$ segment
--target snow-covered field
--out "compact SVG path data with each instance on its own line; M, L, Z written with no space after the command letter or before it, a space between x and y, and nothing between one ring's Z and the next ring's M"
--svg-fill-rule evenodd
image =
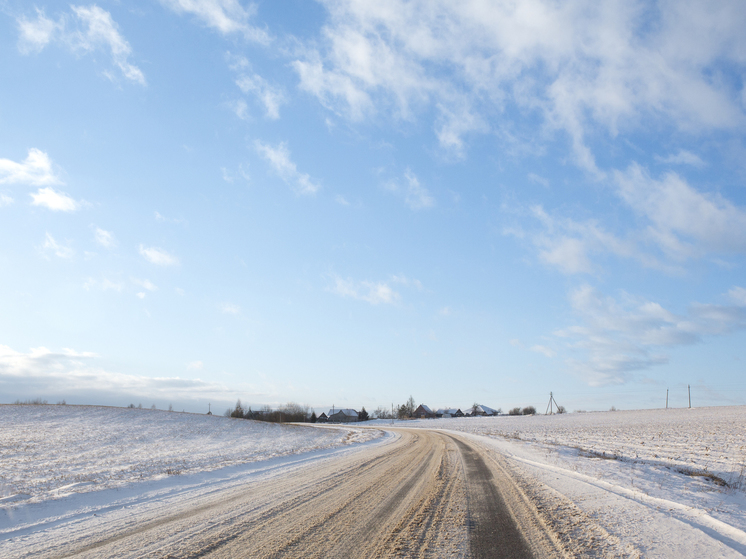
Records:
M578 413L548 416L510 416L408 421L405 425L459 431L481 437L531 478L539 481L576 504L580 512L600 523L612 539L616 539L632 556L655 557L738 557L746 555L746 406L705 408Z
M394 422L394 426L442 429L464 433L484 447L506 458L529 492L552 517L571 523L598 540L598 557L613 556L690 558L746 556L746 407L709 408L578 413L551 416L472 418ZM156 507L158 502L176 499L186 490L199 495L220 486L234 486L263 468L268 472L285 460L294 468L318 454L354 451L350 443L374 441L392 422L376 420L361 426L325 427L269 424L211 416L135 409L67 406L4 406L0 406L0 539L26 537L63 518L73 519L111 508Z
M231 418L154 410L87 406L41 405L0 405L0 509L58 498L71 494L123 487L136 482L154 480L169 476L210 471L225 467L366 441L382 435L379 431L353 428L317 429L309 426L272 424Z

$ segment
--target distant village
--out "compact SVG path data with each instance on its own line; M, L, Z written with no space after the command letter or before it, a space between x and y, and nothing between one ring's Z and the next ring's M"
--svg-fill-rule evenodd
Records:
M461 417L492 416L500 415L501 411L482 405L475 405L468 409L465 414L460 408L443 408L433 411L426 404L421 404L409 415L400 413L396 415L398 419L427 419ZM315 422L322 423L346 423L364 421L371 419L362 407L361 413L353 409L346 408L338 409L332 408L328 414L323 412L317 417ZM374 412L375 419L391 419L394 414L383 414Z
M470 417L486 417L502 415L502 410L476 403L466 409L454 408L441 408L434 411L426 404L415 405L415 400L411 396L407 402L398 406L385 407L381 406L369 413L364 406L359 410L348 408L338 408L334 406L326 412L322 412L318 415L308 407L293 403L289 403L277 409L273 409L268 406L264 406L260 409L254 410L250 407L244 408L239 400L234 408L227 409L224 415L230 417L272 422L346 423L351 423L367 421L373 419L382 419L386 420L395 419L403 420L410 419L432 419ZM532 415L536 413L536 409L532 405L524 408L514 408L509 411L507 415Z

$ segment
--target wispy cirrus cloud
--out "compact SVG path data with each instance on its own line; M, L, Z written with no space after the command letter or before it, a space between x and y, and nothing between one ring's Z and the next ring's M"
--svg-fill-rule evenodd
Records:
M147 279L141 279L132 277L130 280L134 285L141 287L147 290L147 291L154 292L158 290L158 287L149 280Z
M93 289L104 291L111 291L122 292L125 286L123 282L119 281L113 281L107 278L99 280L92 278L87 278L83 285L87 292Z
M672 258L682 259L701 255L707 252L733 252L742 254L746 252L746 208L737 206L717 193L703 193L692 186L683 178L675 173L668 173L656 180L640 165L632 163L625 172L615 171L614 178L618 195L635 213L648 221L648 235Z
M162 266L171 266L179 264L179 259L175 256L161 248L155 247L147 247L141 244L139 247L139 253L148 261L154 264Z
M224 314L235 315L239 315L241 311L239 306L231 303L222 303L220 306L220 311Z
M47 18L44 11L36 9L36 19L30 19L25 16L16 19L20 35L18 45L19 51L24 54L39 53L50 43L57 42L76 52L85 52L108 51L114 64L126 79L144 86L146 82L143 72L129 61L132 50L128 42L120 33L117 25L109 12L95 5L89 6L71 6L71 13L62 15L57 21Z
M361 281L355 281L349 278L334 277L334 284L328 289L332 292L344 298L349 298L364 301L373 305L384 304L393 304L399 301L401 295L385 282Z
M250 24L250 20L256 14L256 7L253 3L245 7L236 0L161 0L161 3L177 13L185 13L192 14L209 27L214 29L225 35L241 34L248 40L261 44L268 44L271 39L270 35L264 30Z
M279 119L280 114L280 108L286 101L286 96L282 87L271 83L261 76L252 71L250 62L244 57L229 56L230 68L238 74L236 84L244 94L251 95L264 107L266 117L273 120ZM242 100L234 104L233 108L239 118L246 119L247 106Z
M681 149L677 154L668 154L670 155L663 157L655 155L655 160L660 163L678 165L688 165L696 167L704 167L706 164L700 157L693 153L686 150Z
M743 70L746 41L742 33L746 16L739 5L727 2L716 3L694 0L651 11L644 0L607 4L601 7L591 0L575 0L559 3L543 0L529 2L468 0L456 3L445 0L392 0L381 10L364 2L330 0L322 2L328 14L320 39L306 45L293 62L302 89L315 96L327 109L355 122L391 114L404 121L436 112L434 133L442 147L461 153L470 134L489 132L508 132L527 117L542 119L545 132L567 135L570 154L577 165L600 179L606 174L597 167L589 139L603 131L610 137L645 125L652 120L686 130L730 130L743 125L746 118L740 85L710 78L725 64Z
M285 142L282 142L275 147L261 142L257 140L254 145L257 151L270 165L282 180L292 188L297 194L308 195L313 195L320 189L319 185L312 181L310 175L299 172L296 165L290 158L290 152Z
M535 345L529 348L531 352L539 353L549 358L552 358L556 356L556 351L546 346L542 345Z
M116 245L116 241L112 233L98 227L93 227L94 233L94 238L96 243L105 248L110 249L114 248Z
M0 380L7 394L14 394L21 398L38 397L81 397L90 402L116 402L120 405L126 405L126 399L134 398L192 401L202 399L217 401L233 401L237 388L198 379L187 379L176 377L151 377L120 373L104 369L98 362L99 356L91 352L82 352L67 348L57 352L41 346L25 352L16 351L8 346L0 345Z
M413 210L429 209L435 205L435 200L428 190L420 182L417 176L408 167L404 174L404 184L397 180L392 180L387 182L383 185L385 189L401 197L409 208Z
M70 259L75 255L75 251L70 246L57 241L51 234L47 232L41 248L44 255L52 254L63 259Z
M625 231L618 233L607 230L600 220L589 219L582 221L550 213L537 204L527 212L542 226L538 231L525 221L520 227L505 226L502 233L531 241L536 249L539 260L566 274L596 273L601 269L595 260L608 255L639 261L645 267L673 274L681 273L687 261L708 256L746 253L746 208L738 206L719 194L700 191L676 173L669 172L658 178L652 177L646 169L634 162L624 171L613 171L610 182L614 193L632 214Z
M729 293L732 304L690 304L686 313L674 313L655 302L623 293L617 299L603 295L590 286L584 285L570 293L570 301L573 309L580 320L580 324L556 331L555 335L561 340L567 340L567 349L572 353L579 353L583 356L569 358L567 362L571 370L593 386L625 383L632 379L635 372L667 363L669 358L665 350L700 343L708 336L724 335L746 327L746 297L741 297L746 291L736 286Z

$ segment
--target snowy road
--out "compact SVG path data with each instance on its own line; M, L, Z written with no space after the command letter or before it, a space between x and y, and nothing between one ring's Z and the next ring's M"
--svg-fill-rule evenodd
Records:
M91 505L87 512L55 515L53 510L38 512L43 521L19 520L16 533L7 533L0 547L3 557L389 557L564 557L532 506L494 455L482 452L480 446L460 436L418 429L397 429L384 441L296 460L205 482L159 487L134 497L102 495L100 506Z

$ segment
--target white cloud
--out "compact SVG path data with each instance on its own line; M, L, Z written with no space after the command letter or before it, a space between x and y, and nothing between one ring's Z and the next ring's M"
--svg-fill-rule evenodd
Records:
M410 286L415 288L420 291L423 290L423 286L420 280L412 278L402 275L392 275L391 278L392 282L409 287Z
M203 362L198 360L199 361L194 361L187 364L187 369L192 370L199 370L203 369L204 365Z
M252 4L249 8L245 8L236 0L161 0L162 3L177 13L188 13L194 15L204 22L207 26L215 29L225 35L236 33L242 34L246 39L262 44L267 44L271 41L267 32L248 23L256 10Z
M406 169L404 176L406 183L404 187L397 180L389 181L383 185L385 189L402 197L407 205L413 210L417 210L430 208L435 205L435 200L424 186L422 186L417 177L410 169Z
M99 281L93 278L88 278L84 283L83 287L88 291L92 289L98 289L102 291L113 291L120 292L124 289L124 285L122 282L118 282L112 281L106 278Z
M717 193L704 193L699 191L676 173L667 173L660 179L653 178L638 163L632 163L626 171L614 171L613 178L616 193L638 218L622 236L609 232L595 220L581 222L548 214L541 206L533 206L529 213L542 224L542 230L531 233L523 228L505 227L502 233L520 238L527 237L537 249L539 259L567 274L592 273L599 269L592 257L612 254L622 258L638 260L643 266L675 274L682 272L682 263L690 259L727 253L746 254L746 208L737 206Z
M143 245L139 245L139 252L145 259L154 264L164 266L178 265L180 260L175 256L160 248L156 247L146 247Z
M227 102L226 104L236 115L239 119L244 120L249 120L249 116L248 107L247 103L243 100L237 100L235 101Z
M406 190L405 201L413 210L434 207L435 201L426 188L421 185L417 177L411 170L407 169L405 175L408 185Z
M221 312L224 314L236 315L240 314L240 307L234 304L228 303L223 303L220 307Z
M279 108L285 101L285 96L281 88L271 85L263 78L256 74L251 75L243 75L237 79L236 83L241 90L245 93L251 93L263 104L267 118L274 119L279 119Z
M224 181L229 183L233 183L233 178L229 173L225 167L221 167L221 174Z
M626 172L616 171L614 176L619 196L639 215L647 219L651 224L648 229L649 235L669 256L680 259L693 256L698 256L707 251L746 253L746 210L736 206L718 194L704 194L695 189L676 173L668 173L660 180L653 179L639 164L633 163Z
M742 306L746 306L746 289L738 286L734 286L728 293L729 297L733 300L735 304Z
M35 193L30 194L33 200L32 205L42 206L54 211L74 211L80 208L80 204L66 194L56 191L50 187L41 188Z
M594 221L579 222L571 219L551 216L540 206L533 206L530 211L531 215L540 222L543 227L542 231L528 235L538 252L539 259L545 263L555 267L566 274L592 273L596 271L596 267L590 258L595 255L610 253L623 258L631 258L640 261L644 266L671 272L675 269L660 262L653 256L641 249L636 239L622 239L606 230L598 223ZM527 234L522 229L518 230L506 228L504 234L523 238Z
M276 148L256 140L255 144L256 150L272 167L282 180L292 187L297 194L309 195L314 194L318 191L319 186L312 181L309 175L298 171L295 163L290 160L290 153L285 143L281 142Z
M530 351L542 354L549 358L556 356L556 351L552 350L552 349L542 345L535 345L530 348Z
M460 151L469 132L509 130L524 115L538 115L549 132L558 130L567 134L576 164L601 177L587 139L602 130L611 136L656 120L685 130L734 129L745 122L741 88L719 78L723 64L742 69L746 54L746 15L738 3L695 0L682 3L667 2L653 10L642 0L599 4L591 0L573 0L559 3L548 0L451 1L447 0L389 0L383 5L350 0L325 0L328 18L320 40L308 45L292 64L300 79L300 86L337 114L355 121L387 113L404 120L437 111L435 132L442 146Z
M14 200L10 197L4 194L0 194L0 207L7 206L12 204Z
M146 279L131 278L131 282L136 285L141 287L149 291L153 292L158 290L158 287L150 281Z
M59 31L61 24L46 18L44 11L36 8L37 16L36 20L30 20L23 17L19 18L17 22L20 34L18 48L24 54L28 54L34 52L40 52L52 39L55 33Z
M162 399L166 401L208 399L215 401L232 401L235 397L235 387L229 388L219 384L198 379L185 379L177 377L151 377L119 373L106 370L97 364L98 356L90 352L80 352L70 349L55 351L42 347L33 348L26 353L16 351L7 346L0 345L0 381L7 393L27 394L32 397L57 394L64 395L69 399L75 396L83 397L90 401L100 401L104 399L125 404L127 398L139 398Z
M62 182L52 169L52 164L51 160L45 152L35 148L30 148L27 157L23 162L19 163L6 159L0 159L0 184L27 184L33 186L45 186L62 184Z
M581 324L557 331L556 336L568 340L568 350L584 354L584 358L572 358L567 361L573 370L592 385L620 384L630 380L634 372L668 362L668 357L662 350L699 343L707 336L723 335L746 327L746 308L742 305L690 304L687 314L677 314L667 310L657 303L623 293L620 301L610 297L605 297L586 284L569 294L573 309L581 320Z
M166 223L181 224L185 224L186 220L182 218L175 218L167 217L161 214L157 210L154 213L155 220L161 222Z
M47 231L44 243L42 246L42 250L46 253L50 252L60 258L69 259L73 257L75 253L71 247L58 243Z
M64 15L56 22L47 18L43 11L37 9L36 20L32 20L22 17L17 20L20 34L18 48L24 54L39 52L55 39L74 51L93 52L99 50L109 51L113 62L128 80L144 85L146 81L143 73L138 67L130 63L131 47L118 30L118 26L113 20L110 13L95 5L87 6L71 6L73 18Z
M532 172L528 173L527 177L530 181L541 185L545 187L547 189L550 185L549 181L545 178Z
M131 52L131 48L129 44L119 33L110 13L92 4L90 7L72 6L73 11L81 22L87 27L84 33L78 35L77 48L90 51L100 48L109 49L113 60L127 79L145 85L145 78L141 70L127 61Z
M400 299L400 295L395 291L385 282L378 282L362 281L356 282L350 279L344 279L336 276L334 286L329 290L345 298L350 298L365 301L373 305L382 303L389 304L395 303Z
M94 236L96 243L108 249L114 248L116 244L112 233L97 227L94 230Z
M705 167L705 162L698 156L688 151L682 149L676 154L670 154L665 157L655 156L655 158L658 162L666 164L687 165L698 167Z

